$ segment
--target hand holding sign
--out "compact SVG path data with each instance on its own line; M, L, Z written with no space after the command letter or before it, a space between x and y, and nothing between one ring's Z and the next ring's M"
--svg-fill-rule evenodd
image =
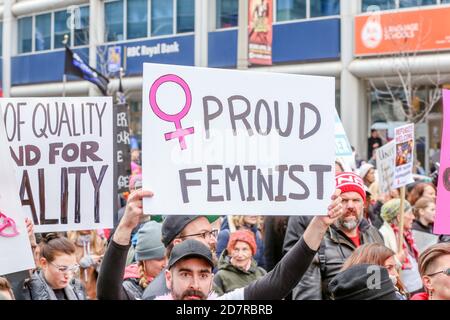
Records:
M144 214L143 209L143 197L152 197L153 193L150 191L143 191L141 188L132 192L128 198L124 215L121 220L114 235L114 241L119 244L124 245L129 245L132 230L138 225L142 218Z

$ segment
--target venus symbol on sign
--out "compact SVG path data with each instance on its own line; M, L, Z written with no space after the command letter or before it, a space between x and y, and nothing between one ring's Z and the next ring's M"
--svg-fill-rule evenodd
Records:
M149 99L150 105L154 113L161 119L168 122L174 122L176 130L172 132L168 132L164 134L166 141L178 138L180 146L182 150L186 149L185 135L186 136L194 133L194 127L186 128L182 128L181 123L181 119L183 119L190 110L192 101L192 97L190 89L187 83L183 79L176 75L172 74L167 74L157 79L152 85L150 89L149 95ZM156 94L159 87L163 84L168 82L173 82L179 85L183 89L186 101L185 105L179 113L173 115L167 114L161 110L156 100Z

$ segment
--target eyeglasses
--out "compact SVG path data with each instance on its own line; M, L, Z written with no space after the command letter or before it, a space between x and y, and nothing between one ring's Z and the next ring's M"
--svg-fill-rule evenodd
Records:
M428 274L428 276L431 276L442 273L448 276L450 276L450 268L445 269L447 270L442 270L437 272L431 273L433 274Z
M215 230L201 232L201 233L185 235L183 236L178 237L181 238L191 237L200 236L205 239L210 238L217 238L218 232L218 230L217 229L213 229Z
M48 262L52 265L57 268L59 272L64 273L74 273L74 274L78 273L80 266L77 264L70 266L62 266L52 263L54 262Z

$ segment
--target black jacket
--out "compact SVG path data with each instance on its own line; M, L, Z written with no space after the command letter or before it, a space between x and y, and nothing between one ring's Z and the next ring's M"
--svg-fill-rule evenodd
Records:
M318 252L306 273L293 291L293 299L298 300L313 300L330 299L330 294L328 290L328 284L334 276L338 274L345 260L352 254L356 247L352 241L342 232L334 226L331 226L325 235ZM376 242L384 245L383 238L376 228L370 225L367 220L363 219L360 224L360 228L361 244L372 243ZM285 250L290 249L289 245L297 241L301 234L295 234L295 230L304 231L305 222L309 223L307 217L299 219L292 219L298 217L291 217L288 226L285 242Z
M47 283L41 270L36 270L33 274L30 279L27 279L24 283L23 291L23 295L26 300L59 300L63 299L56 295L54 290ZM73 278L70 283L62 290L64 293L64 299L69 300L86 300L86 296L84 288L79 280Z

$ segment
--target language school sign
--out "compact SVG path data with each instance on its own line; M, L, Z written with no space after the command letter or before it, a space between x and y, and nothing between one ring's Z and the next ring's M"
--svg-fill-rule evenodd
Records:
M307 215L326 214L330 197L335 188L334 177L335 143L334 138L334 78L222 70L150 64L144 64L143 101L143 187L154 192L154 198L144 200L144 211L150 213L157 212L161 214L218 214Z
M111 98L87 97L85 98L27 98L1 99L0 103L3 111L3 118L11 158L17 167L20 200L26 214L32 218L37 232L61 231L106 228L112 227L114 194L113 189L113 111Z

